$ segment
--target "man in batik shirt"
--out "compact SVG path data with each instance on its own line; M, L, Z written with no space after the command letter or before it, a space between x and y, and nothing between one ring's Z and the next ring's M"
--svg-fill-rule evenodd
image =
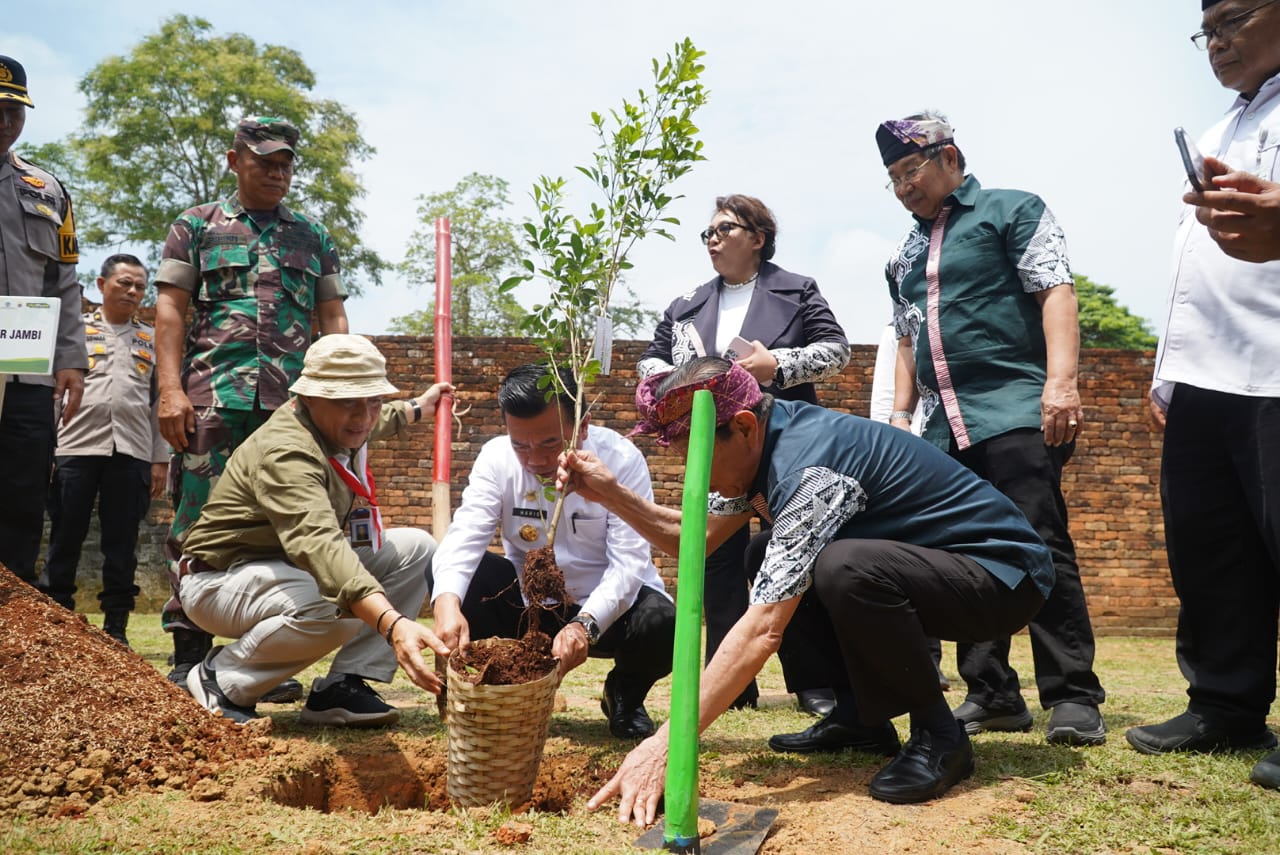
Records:
M1052 743L1095 745L1105 741L1106 728L1097 707L1106 697L1093 669L1094 641L1060 485L1062 469L1071 456L1083 418L1077 383L1079 336L1076 299L1062 230L1041 198L1025 191L982 188L975 177L965 174L965 159L944 116L924 113L880 124L875 136L890 177L889 187L916 220L885 267L900 345L891 424L909 431L916 404L923 397L922 436L991 483L1016 503L1053 553L1057 581L1052 594L1029 628L1040 704L1051 710L1046 737ZM1021 695L1018 675L1008 663L1009 638L958 647L959 670L968 687L966 700L954 712L969 732L1030 730L1033 720Z
M174 564L187 531L193 524L233 450L289 398L288 387L299 377L312 334L312 313L317 313L321 334L348 332L337 251L326 226L281 204L291 185L299 133L293 125L275 116L242 119L227 157L228 169L236 175L237 189L229 198L188 209L177 218L165 243L156 280L158 288L156 315L160 429L175 452L169 476L175 511L169 546L171 580L176 583ZM182 686L192 665L202 661L211 644L210 636L186 618L173 598L162 613L162 625L174 635L174 668L168 678ZM301 686L288 683L277 699L301 697ZM185 325L189 308L192 316L190 328Z

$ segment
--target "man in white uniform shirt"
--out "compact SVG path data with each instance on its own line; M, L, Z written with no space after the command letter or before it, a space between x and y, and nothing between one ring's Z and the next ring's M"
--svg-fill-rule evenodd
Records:
M1165 331L1159 346L1152 393L1152 415L1165 427L1161 487L1170 570L1181 604L1177 634L1177 660L1189 683L1187 711L1166 722L1133 728L1125 736L1142 753L1274 749L1278 741L1265 725L1276 687L1277 619L1280 609L1280 423L1280 261L1236 251L1208 210L1199 213L1218 228L1211 232L1190 205L1184 209L1175 242L1174 272ZM1278 0L1202 0L1202 29L1192 40L1206 51L1220 84L1240 94L1226 115L1201 138L1199 148L1210 158L1207 178L1211 189L1239 185L1239 178L1217 181L1229 168L1272 182L1280 176L1280 4ZM1280 790L1280 751L1258 761L1250 778L1260 785Z
M539 383L549 370L541 364L527 364L510 371L497 392L507 434L486 442L475 462L461 504L429 567L436 632L450 649L486 637L515 637L523 633L520 618L525 606L519 583L527 552L547 545L545 530L554 501L546 495L555 477L558 459L573 434L573 399L562 394L550 403ZM642 704L653 683L670 673L676 612L653 563L650 545L623 521L596 504L571 494L566 500L556 535L555 553L571 603L538 611L541 629L553 638L553 654L560 659L562 675L592 657L614 658L615 666L606 678L601 705L614 737L640 739L656 729ZM591 424L589 415L583 418L578 448L589 450L606 462L629 489L652 500L650 472L641 451L616 432ZM499 529L505 557L487 551L495 530ZM561 378L573 390L572 377L562 371Z
M156 399L154 328L134 317L146 291L147 272L140 259L130 254L113 254L104 261L96 284L104 297L100 308L83 315L88 369L78 418L59 427L54 470L47 504L51 527L43 590L63 607L75 611L76 573L96 502L99 514L103 586L98 598L104 615L103 629L108 635L127 646L126 628L139 590L135 583L138 531L152 498L159 498L163 490L170 450L159 431L155 410Z

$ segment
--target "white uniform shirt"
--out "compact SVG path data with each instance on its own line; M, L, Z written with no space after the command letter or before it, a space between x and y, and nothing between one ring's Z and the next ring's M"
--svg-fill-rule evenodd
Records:
M168 461L169 447L160 434L156 413L157 398L154 393L155 349L154 328L136 320L117 326L110 324L98 311L83 315L85 346L89 367L84 383L84 393L78 413L68 424L59 425L56 455L61 456L111 456L115 451L154 464Z
M1196 218L1193 206L1184 207L1174 246L1174 267L1165 332L1159 343L1152 393L1157 402L1167 408L1175 383L1186 383L1204 389L1254 397L1280 397L1280 261L1253 263L1233 259L1223 253ZM1280 181L1280 74L1268 80L1251 102L1239 97L1225 117L1200 138L1200 151L1267 180Z
M543 497L543 484L521 466L506 435L487 441L477 457L459 508L432 559L433 600L449 592L464 600L477 567L498 527L504 551L522 578L526 552L546 545L545 529L554 503ZM651 546L626 523L600 506L571 493L567 498L557 530L555 546L557 564L564 573L567 593L583 610L595 617L602 633L633 605L642 585L667 594L652 559ZM645 499L653 500L650 474L644 457L632 443L612 430L590 425L582 448L596 455L616 475L618 482Z

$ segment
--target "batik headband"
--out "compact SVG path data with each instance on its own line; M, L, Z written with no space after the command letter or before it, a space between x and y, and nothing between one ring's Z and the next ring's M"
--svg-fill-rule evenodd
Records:
M738 363L732 363L726 372L707 379L692 382L668 391L659 401L656 396L657 387L671 372L651 375L638 385L636 395L636 403L640 419L630 435L639 433L655 435L659 445L665 447L689 433L695 391L706 389L712 392L716 410L716 426L724 425L738 412L750 409L762 400L763 394L756 379Z
M954 130L947 122L937 119L902 119L883 122L876 130L876 140L882 156L883 163L886 167L909 155L923 150L931 146L952 141L954 137Z

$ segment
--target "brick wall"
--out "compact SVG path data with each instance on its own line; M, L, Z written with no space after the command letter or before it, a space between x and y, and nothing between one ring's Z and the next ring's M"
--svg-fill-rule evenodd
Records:
M1145 396L1152 370L1151 353L1096 349L1083 354L1080 383L1085 406L1085 432L1064 481L1081 570L1097 634L1171 635L1176 620L1177 602L1168 578L1158 494L1160 436L1150 427ZM523 340L459 338L453 344L454 383L459 387L459 410L469 407L453 430L452 506L457 508L466 476L481 444L502 430L494 391L509 368L538 358L537 349ZM385 516L391 524L431 527L433 432L428 421L418 429L376 445L371 459ZM593 422L626 432L634 421L634 367L644 342L617 342L614 358L615 373L594 385ZM385 336L374 339L388 359L391 381L407 393L423 391L434 375L431 338ZM851 362L841 376L819 386L820 400L835 409L866 414L876 347L855 345ZM166 594L159 549L170 514L157 502L139 540L139 585L145 588L139 609L157 611ZM637 443L649 459L658 503L677 507L682 491L680 460L642 436ZM92 608L99 581L95 531L87 544L81 570L80 608ZM674 588L674 561L659 555L658 564Z

